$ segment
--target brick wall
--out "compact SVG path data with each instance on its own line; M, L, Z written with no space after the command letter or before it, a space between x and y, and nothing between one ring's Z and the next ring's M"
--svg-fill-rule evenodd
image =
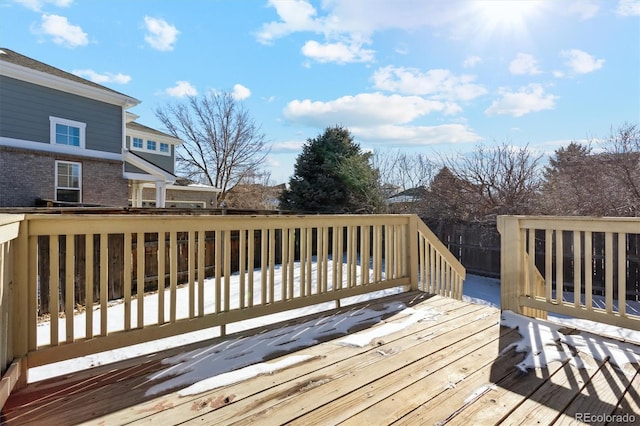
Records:
M127 206L128 182L122 176L122 162L102 160L42 152L37 152L5 147L0 147L0 207L34 207L37 198L55 200L55 160L72 161L82 163L82 203L97 204L111 206Z

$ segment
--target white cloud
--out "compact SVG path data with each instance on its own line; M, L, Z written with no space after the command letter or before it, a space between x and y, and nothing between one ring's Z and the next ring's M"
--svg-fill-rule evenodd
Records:
M131 80L131 76L120 73L115 74L107 72L103 73L99 73L93 70L89 69L73 70L72 73L76 75L87 79L99 84L112 83L122 84L126 84Z
M468 75L455 76L451 71L444 69L434 69L423 72L414 68L387 66L375 71L372 78L377 89L413 95L430 95L438 99L469 101L487 93L484 87L473 83L476 77Z
M573 49L561 51L561 56L566 59L565 63L574 73L581 74L587 74L602 68L605 61L604 59L597 59L585 52L578 49Z
M515 59L511 61L509 66L509 70L512 74L521 75L526 74L531 75L540 74L541 72L537 65L537 61L532 55L523 53L518 53Z
M617 8L616 13L621 16L640 16L640 2L637 0L619 0Z
M519 117L532 112L536 112L554 108L557 96L545 93L544 88L538 84L531 84L525 87L521 87L518 91L514 92L509 91L503 88L499 90L500 97L495 100L489 108L484 111L488 115L510 115L515 117Z
M13 0L15 2L22 5L27 8L37 12L41 11L43 6L50 4L57 7L66 7L70 6L73 2L73 0Z
M316 41L312 40L306 42L302 48L303 55L322 63L329 62L335 62L341 64L355 62L370 62L374 60L375 51L368 49L364 49L361 45L354 43L348 45L342 42L322 44Z
M319 23L315 21L316 11L314 7L305 0L270 0L269 5L275 8L278 15L282 21L264 24L262 29L257 35L258 41L262 43L267 44L276 39L298 31L315 31L321 29Z
M448 105L443 102L428 100L418 96L384 95L380 93L366 93L353 96L345 96L332 101L326 102L306 100L295 100L288 103L284 110L285 118L292 122L321 128L336 124L344 125L348 127L357 126L368 126L386 124L398 124L407 123L417 118L437 111L446 112Z
M52 37L54 43L72 48L87 45L89 42L87 33L84 32L81 27L70 23L66 17L52 14L43 14L41 18L41 24L39 31L47 35Z
M280 152L295 152L300 151L305 143L305 141L283 141L274 143L271 147L271 153Z
M174 48L179 32L176 27L168 23L163 19L146 16L144 18L146 32L145 37L145 41L154 49L162 51L170 51Z
M409 145L423 145L444 144L476 142L482 139L484 139L462 124L447 124L435 126L406 126L386 125L369 127L365 128L361 127L350 127L349 130L353 135L371 142L379 142Z
M246 87L240 84L235 84L233 87L232 95L233 99L238 100L243 100L249 98L251 95L251 90Z
M600 6L597 2L589 0L576 0L576 1L565 3L564 2L562 6L566 14L578 16L580 20L587 20L592 18L596 16L600 10Z
M176 98L191 96L196 96L198 93L195 87L191 85L188 81L177 81L175 86L166 89L165 93L173 97L178 97Z
M482 62L482 58L478 56L469 56L464 60L463 65L464 68L472 68Z

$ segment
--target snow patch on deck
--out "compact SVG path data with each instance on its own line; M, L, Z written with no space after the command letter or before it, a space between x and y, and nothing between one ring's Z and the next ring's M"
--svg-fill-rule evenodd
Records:
M640 363L640 346L584 332L577 334L564 335L560 330L565 326L516 314L511 311L503 311L501 325L511 328L517 328L523 339L506 347L502 352L505 353L513 348L518 352L526 352L525 359L516 366L525 372L531 369L546 367L550 363L556 361L563 362L568 361L578 368L586 368L584 361L580 357L580 353L599 361L607 360L622 370L625 365L632 363Z

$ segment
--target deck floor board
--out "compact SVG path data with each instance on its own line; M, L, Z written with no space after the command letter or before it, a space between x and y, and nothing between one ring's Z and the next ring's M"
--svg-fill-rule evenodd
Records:
M343 314L360 315L362 308L380 312L379 319L365 321L349 332L366 332L386 325L405 324L389 334L377 337L362 347L345 346L337 342L345 336L338 335L314 345L296 350L295 354L310 357L305 362L279 371L190 396L180 396L173 387L155 396L148 391L157 384L153 375L168 367L162 360L196 349L202 349L221 340L217 339L39 382L13 393L3 409L0 423L10 426L36 424L60 425L189 424L235 425L250 424L354 424L452 424L576 424L576 413L587 411L608 414L632 414L640 421L640 374L638 365L627 365L623 371L606 360L600 363L581 354L589 368L577 368L569 362L551 362L548 366L523 373L515 367L525 356L508 347L520 338L517 330L499 326L500 312L493 308L420 293L406 293L392 297L317 314L312 317L325 321L339 321ZM412 313L400 310L390 313L381 307L392 301L425 314L425 319L404 323ZM240 333L249 338L310 319L306 317Z

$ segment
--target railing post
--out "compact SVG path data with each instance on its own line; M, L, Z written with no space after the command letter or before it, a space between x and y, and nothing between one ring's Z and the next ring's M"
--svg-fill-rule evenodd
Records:
M410 283L410 287L411 291L415 291L419 290L418 267L419 269L418 255L419 257L418 248L418 221L419 219L417 215L412 215L409 217L408 236L408 247Z
M28 326L29 322L29 266L31 263L29 257L29 235L28 228L29 224L28 219L24 218L20 223L18 237L15 241L16 243L16 249L13 254L13 271L14 271L12 316L14 360L19 360L20 364L20 370L18 379L15 386L16 390L27 385L28 379L28 366L27 357L29 349L29 332L35 332L29 330Z
M513 216L498 216L497 221L497 226L501 236L501 272L500 276L501 282L501 310L510 310L521 315L522 311L518 300L524 284L525 273L524 266L524 241L523 234L520 229L518 218Z

